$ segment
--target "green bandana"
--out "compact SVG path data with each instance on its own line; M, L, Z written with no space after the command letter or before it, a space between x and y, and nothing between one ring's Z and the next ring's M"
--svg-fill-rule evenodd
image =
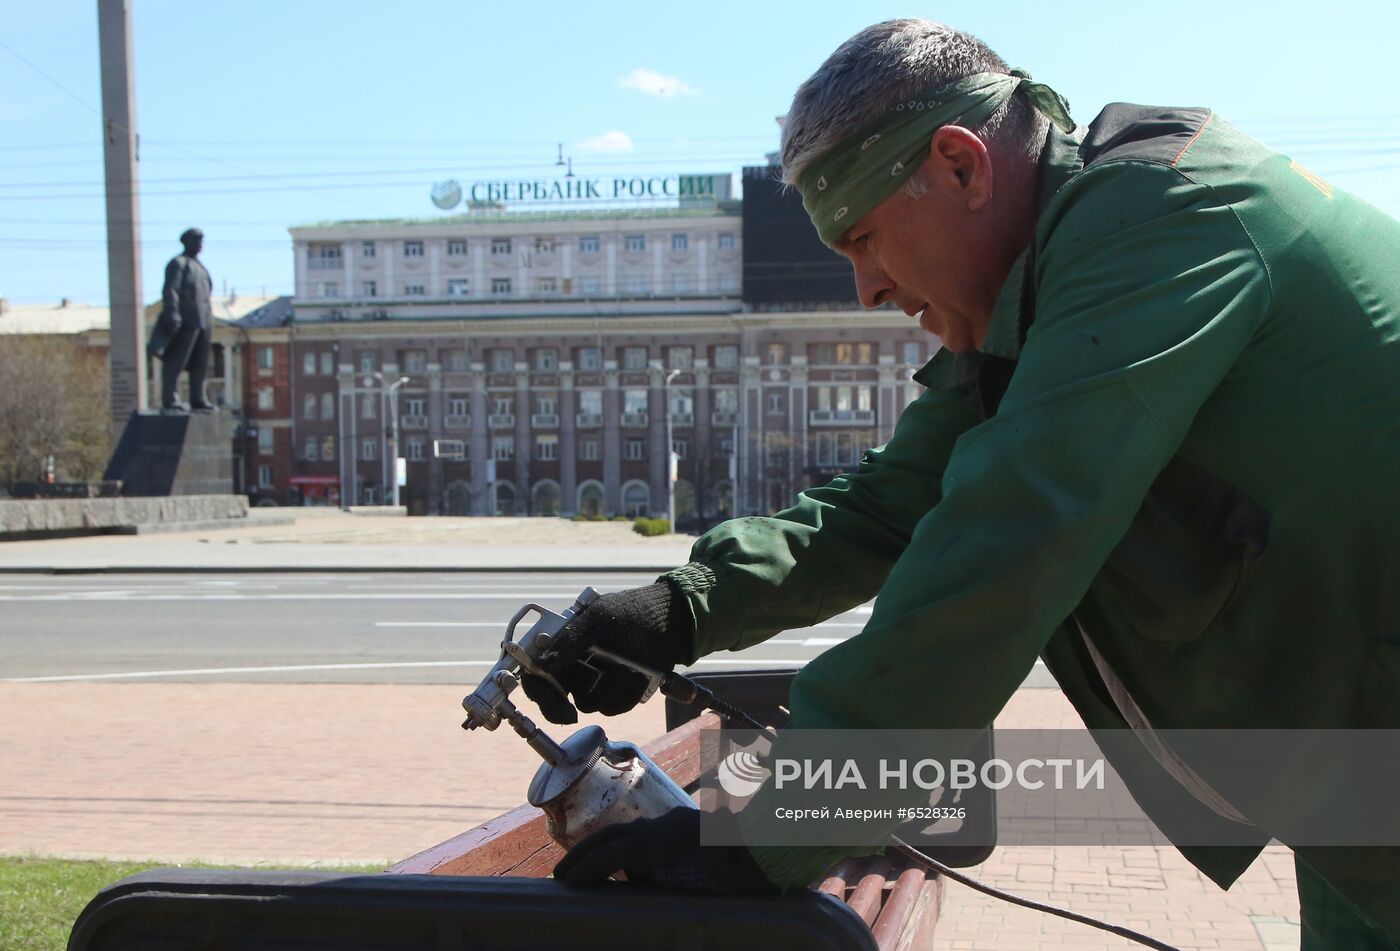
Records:
M928 153L932 133L941 126L955 122L972 127L991 117L1012 95L1020 93L1067 134L1075 127L1066 101L1045 84L1032 82L1026 71L1014 68L1010 74L978 73L900 103L890 111L874 119L810 166L798 183L805 207L823 242L831 247L849 227L891 195L916 171Z

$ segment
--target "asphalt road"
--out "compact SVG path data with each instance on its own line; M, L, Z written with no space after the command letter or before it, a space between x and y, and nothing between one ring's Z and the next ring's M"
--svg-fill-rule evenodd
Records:
M524 604L531 601L562 611L587 584L606 592L651 583L654 574L426 574L373 576L329 573L322 575L128 575L70 576L0 575L0 680L40 682L71 680L150 681L473 683L494 663L507 620ZM803 664L827 647L856 634L870 615L867 605L813 628L784 634L740 654L723 653L701 661L701 670Z

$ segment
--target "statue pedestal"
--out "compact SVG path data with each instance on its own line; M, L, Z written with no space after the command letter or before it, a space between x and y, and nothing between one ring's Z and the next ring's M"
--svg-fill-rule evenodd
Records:
M181 415L143 411L132 413L104 474L104 480L122 480L121 496L231 495L234 491L233 470L233 440L236 422L228 412Z

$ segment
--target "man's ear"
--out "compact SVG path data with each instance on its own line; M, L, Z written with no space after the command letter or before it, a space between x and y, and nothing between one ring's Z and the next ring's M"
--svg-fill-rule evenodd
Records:
M981 210L991 199L994 192L994 181L992 160L988 148L981 138L969 129L955 125L945 125L936 130L931 140L929 157L925 164L932 163L930 184L941 181L971 211Z

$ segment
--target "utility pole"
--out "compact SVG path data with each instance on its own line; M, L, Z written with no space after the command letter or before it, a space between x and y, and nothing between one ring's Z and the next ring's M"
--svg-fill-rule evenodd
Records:
M132 60L131 0L97 0L100 54L109 284L111 425L118 435L133 411L146 409L147 365L144 344L137 163L139 159Z

